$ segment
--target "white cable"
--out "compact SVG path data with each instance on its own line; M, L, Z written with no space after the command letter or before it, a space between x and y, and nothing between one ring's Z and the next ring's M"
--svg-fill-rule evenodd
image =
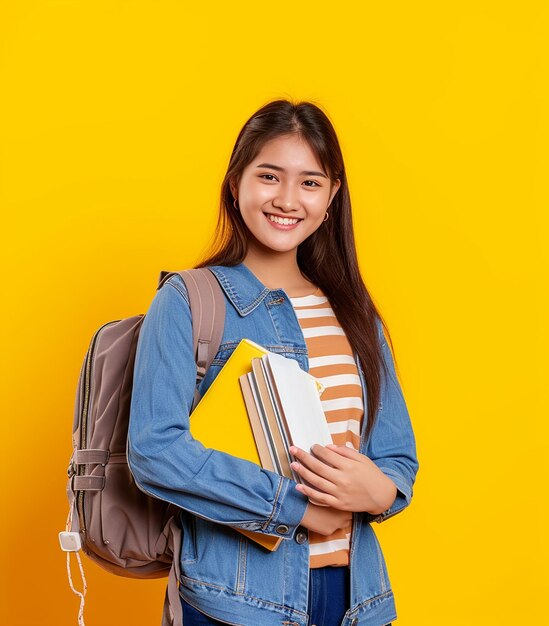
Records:
M78 615L78 626L85 626L84 617L83 612L84 614L85 597L87 590L87 585L82 564L78 550L74 552L77 559L81 576L83 583L83 591L81 592L77 590L74 586L71 573L70 556L71 552L67 551L66 555L67 563L67 571L70 588L80 599L80 605ZM66 530L69 531L72 523L72 511L73 507L71 505L66 524Z
M87 590L87 585L79 553L75 552L76 557L78 562L81 575L83 583L83 591L81 592L75 588L72 580L70 564L70 552L67 552L67 571L71 590L78 596L80 597L80 605L78 615L78 626L85 626L84 617L83 615L85 602L85 597Z

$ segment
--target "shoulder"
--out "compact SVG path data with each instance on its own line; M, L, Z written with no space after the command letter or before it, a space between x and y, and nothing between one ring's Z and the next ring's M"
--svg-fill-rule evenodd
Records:
M179 274L174 274L164 279L157 288L151 301L147 313L147 317L155 318L163 323L167 324L174 320L180 321L182 311L186 311L190 319L190 301L185 283ZM148 321L149 325L153 322Z
M187 286L189 278L184 279L179 272L174 272L162 285L161 289L166 285L168 285L179 293L182 298L190 305L190 298ZM193 281L195 286L199 287L199 291L206 292L204 291L211 292L211 287L209 290L205 285L204 276L205 270L210 270L217 267L223 267L221 266L206 266L199 268L189 268L186 270L181 270L181 272L190 272ZM212 271L217 280L216 284L219 284L219 277Z
M182 298L189 304L189 298L187 289L184 281L179 273L175 273L167 279L160 288L160 291L168 286L168 291L172 288L179 293Z

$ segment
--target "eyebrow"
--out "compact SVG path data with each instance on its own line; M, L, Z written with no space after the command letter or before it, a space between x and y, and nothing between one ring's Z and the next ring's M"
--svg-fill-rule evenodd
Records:
M283 168L273 164L267 163L264 163L257 165L257 168L265 168L272 169L283 172L287 171ZM323 172L313 171L302 171L299 175L320 176L326 178L328 178Z

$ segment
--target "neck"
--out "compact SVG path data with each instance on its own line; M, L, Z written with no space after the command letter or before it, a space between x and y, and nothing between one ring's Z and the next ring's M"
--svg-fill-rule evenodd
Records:
M250 247L243 262L265 286L271 289L291 289L310 283L302 274L297 262L297 249L286 252L274 252L271 250L264 252L250 246Z

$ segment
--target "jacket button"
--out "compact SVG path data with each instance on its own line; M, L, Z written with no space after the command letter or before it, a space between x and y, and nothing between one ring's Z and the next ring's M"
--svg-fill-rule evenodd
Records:
M305 543L307 540L307 534L304 532L298 532L296 535L295 539L297 543L301 545Z
M351 623L351 626L358 626L358 622L359 622L358 618L354 618Z
M282 524L276 527L276 532L279 534L287 534L289 530L288 526Z

